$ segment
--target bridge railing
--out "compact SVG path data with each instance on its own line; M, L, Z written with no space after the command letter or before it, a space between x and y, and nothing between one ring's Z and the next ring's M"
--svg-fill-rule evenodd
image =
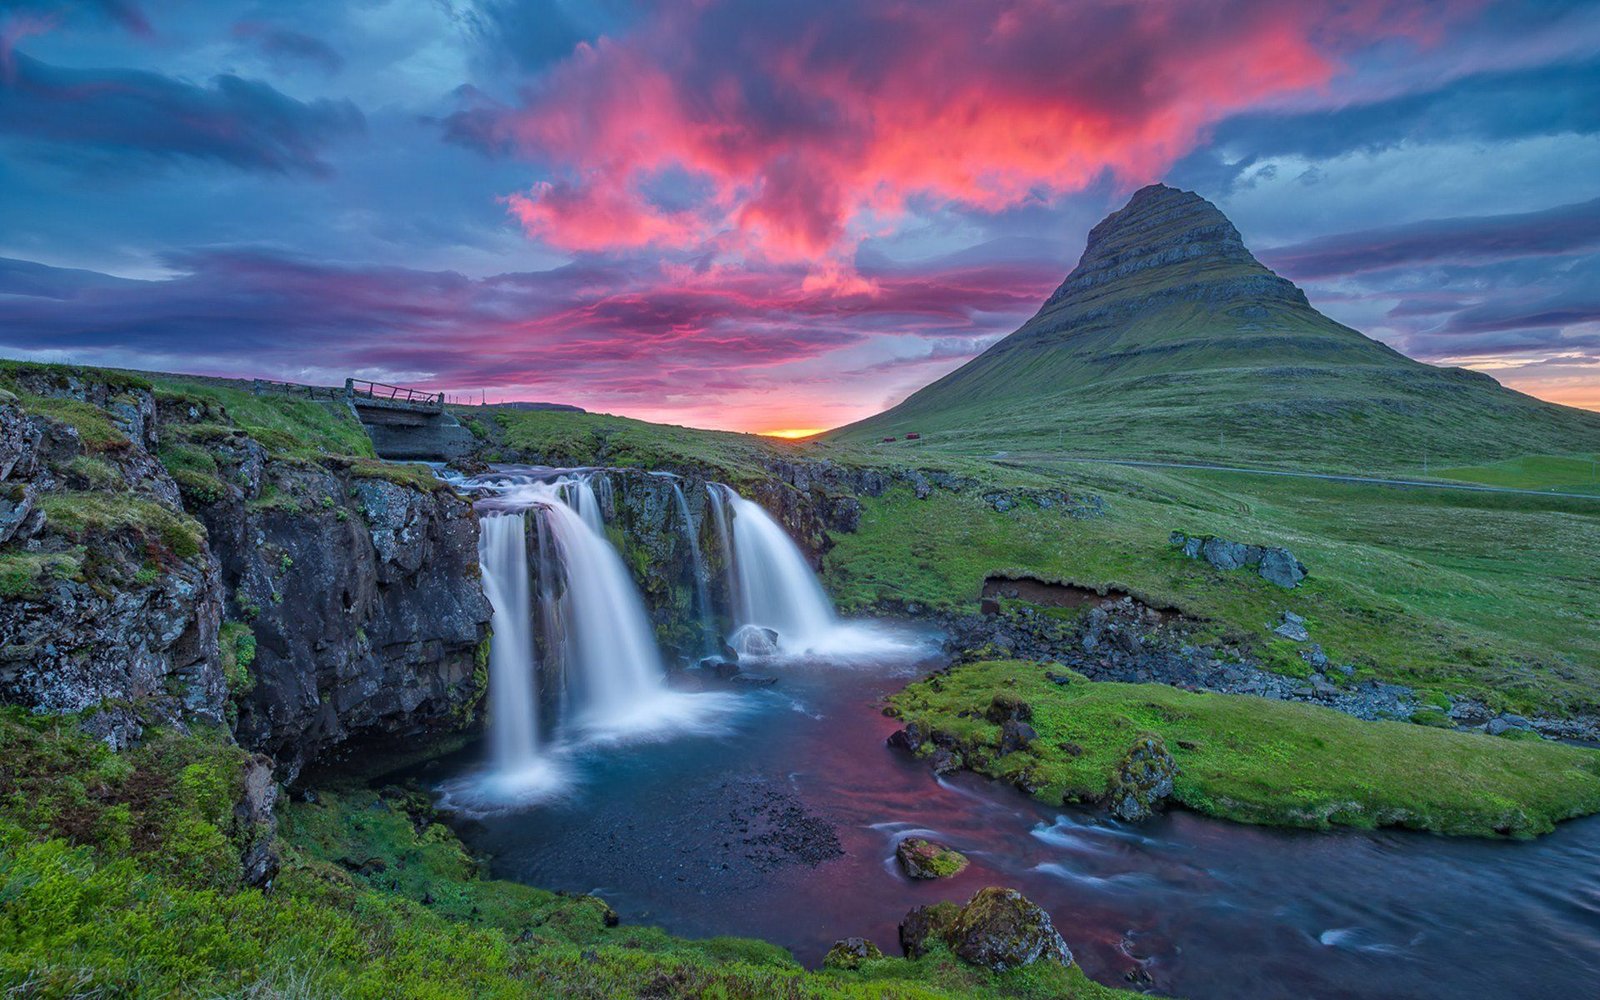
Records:
M264 392L277 392L295 395L302 395L312 398L339 399L342 393L335 388L257 378L252 380L252 393L259 396Z
M347 395L429 407L443 410L445 402L444 392L435 393L404 387L347 377L345 384L345 391Z

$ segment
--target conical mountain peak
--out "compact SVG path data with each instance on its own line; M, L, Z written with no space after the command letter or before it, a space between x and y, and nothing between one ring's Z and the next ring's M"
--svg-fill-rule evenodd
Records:
M1124 207L1106 217L1090 231L1083 256L1077 266L1045 304L1046 310L1071 298L1103 299L1107 292L1120 289L1144 295L1211 280L1258 279L1239 291L1285 297L1303 303L1299 290L1260 264L1246 247L1238 230L1215 205L1194 193L1157 183L1138 190Z

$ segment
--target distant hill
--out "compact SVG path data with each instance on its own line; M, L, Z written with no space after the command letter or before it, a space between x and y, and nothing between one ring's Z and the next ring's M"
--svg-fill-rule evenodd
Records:
M1600 451L1600 413L1550 404L1505 388L1486 374L1420 363L1315 311L1300 288L1257 262L1230 221L1214 205L1193 193L1153 184L1093 228L1077 266L1028 323L972 361L879 415L831 432L831 439L862 442L919 433L921 446L970 453L1048 451L1072 454L1376 471L1420 471L1424 463L1466 465L1533 453L1565 454Z
M495 405L508 409L530 411L552 411L576 413L587 413L584 409L575 405L550 402L528 401L514 401Z

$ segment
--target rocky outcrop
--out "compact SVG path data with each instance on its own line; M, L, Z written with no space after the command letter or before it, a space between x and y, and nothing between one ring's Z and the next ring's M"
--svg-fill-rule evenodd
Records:
M205 530L179 506L177 486L150 454L158 442L154 397L149 387L129 378L97 381L41 367L11 372L15 392L0 400L0 648L0 699L47 713L82 713L84 727L119 749L137 740L147 725L222 720L226 690L216 647L224 596L217 565L206 546Z
M1069 948L1054 927L1049 914L1013 889L990 886L980 890L961 908L949 902L914 908L900 923L901 946L908 958L922 957L937 942L941 942L962 960L997 972L1015 969L1046 961L1069 965L1074 961Z
M1107 793L1108 807L1112 814L1125 821L1137 822L1150 818L1173 793L1177 765L1160 736L1148 733L1141 736L1129 749L1113 770Z
M476 522L468 502L444 490L353 475L350 469L273 460L249 437L211 444L226 493L212 503L190 500L208 530L229 596L229 616L248 624L255 637L254 685L238 702L237 734L244 746L273 755L285 780L293 780L307 762L333 746L354 738L413 737L458 727L470 719L486 683L481 666L490 612L478 575Z
M1316 703L1365 719L1406 719L1419 708L1420 701L1409 687L1372 680L1355 680L1355 666L1332 661L1316 642L1308 644L1300 653L1312 673L1305 679L1268 671L1246 651L1195 637L1197 623L1129 597L1104 600L1077 620L1066 620L1025 606L996 609L995 613L945 617L941 622L947 631L946 648L953 656L967 661L1016 658L1058 664L1093 680L1169 684L1180 688Z
M1220 570L1229 571L1244 568L1254 568L1263 579L1286 589L1293 589L1308 575L1306 568L1289 550L1281 547L1266 547L1241 543L1214 536L1189 536L1174 530L1169 541L1188 558L1202 560Z
M423 474L365 459L307 458L270 451L210 397L158 391L137 377L80 369L19 366L5 370L0 420L0 698L46 713L77 713L85 727L119 748L139 740L146 726L232 721L239 742L276 760L258 756L238 818L247 833L268 820L273 779L292 779L307 761L342 741L360 737L415 735L468 722L484 683L479 663L490 613L478 581L475 522L469 505ZM270 881L276 860L262 853L246 857L247 875L259 883ZM296 447L293 440L260 432L276 448ZM218 641L228 621L228 649Z

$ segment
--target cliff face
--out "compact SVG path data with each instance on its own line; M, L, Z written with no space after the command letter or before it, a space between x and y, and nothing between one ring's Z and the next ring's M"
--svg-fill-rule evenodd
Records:
M51 713L86 713L85 727L119 748L137 739L146 725L190 718L215 722L223 718L226 689L216 646L224 597L217 563L205 543L205 530L182 510L175 485L151 454L158 440L152 392L137 385L38 377L11 382L21 391L0 393L0 600L0 699Z
M138 380L25 366L3 373L13 390L0 397L0 631L0 699L50 713L84 712L84 726L118 746L137 740L145 724L231 721L240 744L273 755L281 778L292 780L311 759L342 742L377 737L413 736L470 722L484 685L480 663L491 613L478 579L475 521L469 504L421 473L364 459L315 458L268 449L288 445L281 435L235 426L226 408L205 395L156 389Z

